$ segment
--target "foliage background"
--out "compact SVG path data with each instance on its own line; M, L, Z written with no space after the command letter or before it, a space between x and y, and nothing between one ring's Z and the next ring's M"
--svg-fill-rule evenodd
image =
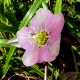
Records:
M11 44L6 44L7 41L13 38L16 34L16 32L24 26L29 25L29 22L30 20L34 15L37 9L41 7L47 8L53 13L59 13L62 11L63 15L64 13L65 20L65 24L62 33L61 44L60 53L56 60L50 63L49 62L48 69L48 80L53 80L51 79L58 80L80 80L80 72L79 74L80 68L80 0L0 0L0 78L3 80L24 80L28 79L32 80L43 80L44 72L44 63L34 65L34 66L29 67L25 67L22 62L21 59L22 54L23 56L24 51L23 49L17 48L13 46L9 45Z

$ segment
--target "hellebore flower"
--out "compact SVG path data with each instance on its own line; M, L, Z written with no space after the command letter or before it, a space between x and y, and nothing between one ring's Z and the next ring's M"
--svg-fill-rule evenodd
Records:
M59 54L60 44L61 32L64 25L64 17L62 13L58 14L54 14L54 15L48 10L41 8L36 12L36 14L32 19L30 22L30 26L28 27L23 27L22 29L17 32L17 35L18 41L22 48L24 48L26 50L22 58L22 60L24 64L24 65L29 66L31 66L36 63L47 62L49 62L55 60L58 54Z

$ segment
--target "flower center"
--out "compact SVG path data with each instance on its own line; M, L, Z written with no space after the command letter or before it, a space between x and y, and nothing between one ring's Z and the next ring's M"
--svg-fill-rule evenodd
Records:
M37 31L35 35L33 36L34 40L37 44L42 45L46 44L46 43L48 39L48 33L45 31L39 30L41 31Z

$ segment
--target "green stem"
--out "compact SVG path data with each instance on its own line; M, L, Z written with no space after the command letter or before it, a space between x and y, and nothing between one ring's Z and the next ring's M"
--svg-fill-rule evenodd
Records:
M45 0L42 2L42 5L44 9L48 9L48 7L45 1Z

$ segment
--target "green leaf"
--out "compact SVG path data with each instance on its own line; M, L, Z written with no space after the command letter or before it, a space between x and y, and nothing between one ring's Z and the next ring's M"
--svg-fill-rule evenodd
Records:
M43 77L44 75L44 73L36 66L38 65L34 65L30 67L40 76Z
M7 25L8 23L8 19L4 16L5 8L5 1L4 0L0 0L0 21L4 21Z
M19 23L16 17L14 12L15 12L13 8L12 7L13 3L12 5L11 0L4 0L4 14L5 16L8 20L14 27L17 31L19 24Z
M76 0L68 0L68 1L70 4L75 3Z
M54 13L57 14L62 12L62 0L56 0L55 10Z
M73 50L77 52L79 52L79 47L75 45L73 45L71 46L72 50Z
M66 9L69 13L70 11L74 14L74 18L78 18L76 19L80 20L80 14L77 13L74 8L69 7L71 6L66 6Z
M5 63L3 67L3 77L4 77L9 69L10 66L9 63L14 52L16 48L12 46L9 51L7 55Z
M21 22L20 26L19 27L20 30L23 26L26 26L36 11L39 7L43 1L44 0L36 0L29 10L26 14L22 21Z
M54 72L55 79L57 80L57 79L59 75L59 71L56 69Z
M13 25L16 30L18 29L19 23L14 13L12 13L8 8L8 12L5 13L5 15L9 22Z
M71 31L72 32L74 37L80 42L80 28L72 21L66 18L65 19L65 23Z
M5 43L9 40L5 39L0 39L0 47L10 47L10 45Z
M0 32L8 32L13 33L11 32L15 33L17 31L13 28L15 27L9 26L5 24L0 23Z
M6 6L8 6L8 8L10 4L11 6L11 0L4 0L4 12L6 12L7 11Z
M76 0L76 2L80 2L80 0Z

